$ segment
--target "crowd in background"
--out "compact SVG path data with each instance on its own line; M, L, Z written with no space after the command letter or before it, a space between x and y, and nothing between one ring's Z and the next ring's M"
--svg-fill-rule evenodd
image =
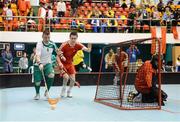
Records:
M119 31L126 32L135 32L132 30L137 30L143 32L149 29L149 26L178 26L180 22L179 23L180 10L179 3L173 1L175 0L170 0L166 3L161 0L157 3L153 3L149 0L143 0L138 4L136 4L135 0L131 0L128 4L126 0L122 0L119 4L118 2L113 0L109 0L109 2L100 3L96 3L90 0L85 1L81 0L76 0L68 1L64 2L63 0L52 1L48 1L40 0L39 6L35 12L34 8L30 5L30 0L4 0L3 8L0 13L4 17L0 17L0 22L1 26L3 26L5 31L9 31L16 30L20 29L22 31L27 30L44 31L46 24L50 25L49 27L53 32L53 29L76 29L83 32L86 30L91 30L94 32L115 32ZM11 16L26 16L24 17L13 17ZM57 17L63 17L61 18L55 18ZM68 18L62 18L66 16Z

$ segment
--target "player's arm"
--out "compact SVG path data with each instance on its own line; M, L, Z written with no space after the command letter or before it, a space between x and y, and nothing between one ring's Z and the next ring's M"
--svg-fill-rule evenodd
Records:
M42 45L39 41L36 46L36 54L35 59L38 65L40 62L41 51Z
M120 69L117 62L116 58L116 54L114 54L113 57L112 61L115 67L115 70L116 68L119 73Z
M61 61L59 56L57 54L56 59L57 63L59 67L59 69L62 69L63 67L63 65Z
M126 67L127 67L128 63L128 54L125 52L123 52L125 56L125 58L123 62L122 63L123 66Z
M83 46L82 50L87 52L91 52L92 46L93 45L89 43L87 47Z
M40 59L41 53L42 43L40 42L38 42L36 46L36 54L35 58L36 62L39 66L39 69L42 70L43 70L43 64L40 63Z
M138 49L136 45L135 48L137 55L141 54L140 53L139 49Z
M61 44L62 45L58 48L60 49L57 49L58 53L57 51L57 55L60 59L61 60L66 61L66 59L64 55L63 55L65 43Z

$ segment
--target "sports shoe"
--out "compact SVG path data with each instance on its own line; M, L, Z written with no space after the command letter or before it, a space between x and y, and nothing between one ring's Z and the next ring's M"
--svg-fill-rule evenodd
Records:
M93 70L89 67L86 68L90 71L88 72L90 72Z
M67 96L68 98L72 98L71 92L69 91L67 91Z
M62 88L60 96L61 98L65 97L65 95L66 89L64 88Z
M34 100L39 100L40 99L40 95L39 94L35 94L37 95L34 97Z

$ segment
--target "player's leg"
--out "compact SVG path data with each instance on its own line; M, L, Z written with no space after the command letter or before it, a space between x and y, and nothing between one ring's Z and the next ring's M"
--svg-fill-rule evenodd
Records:
M66 72L64 75L63 73L63 84L62 89L60 95L62 97L64 97L66 92L66 88L69 78L69 77Z
M76 80L75 79L75 73L76 75L75 67L72 65L70 65L67 70L68 74L70 78L69 77L70 81L69 88L67 92L67 97L71 97L70 98L72 97L71 92Z
M71 92L73 87L75 83L75 74L70 74L69 77L70 77L70 81L69 88L67 92L67 97L71 98L72 97Z
M40 92L40 86L42 78L42 75L40 70L38 66L34 66L34 76L33 74L34 78L34 84L36 92L36 94L34 98L35 100L39 100L40 99L40 95L39 90Z
M53 84L54 80L55 73L54 72L54 70L52 64L46 64L44 67L44 71L45 75L44 73L46 80L47 86L48 92ZM47 96L47 90L44 95Z
M120 75L118 71L119 70L115 70L115 75L113 81L113 85L117 85L118 81L120 81Z

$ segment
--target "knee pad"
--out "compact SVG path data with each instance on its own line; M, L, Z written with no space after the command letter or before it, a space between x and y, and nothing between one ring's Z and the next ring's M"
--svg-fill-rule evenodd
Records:
M35 86L40 86L41 82L35 82Z
M48 76L48 78L54 78L54 74L52 73L51 72Z

